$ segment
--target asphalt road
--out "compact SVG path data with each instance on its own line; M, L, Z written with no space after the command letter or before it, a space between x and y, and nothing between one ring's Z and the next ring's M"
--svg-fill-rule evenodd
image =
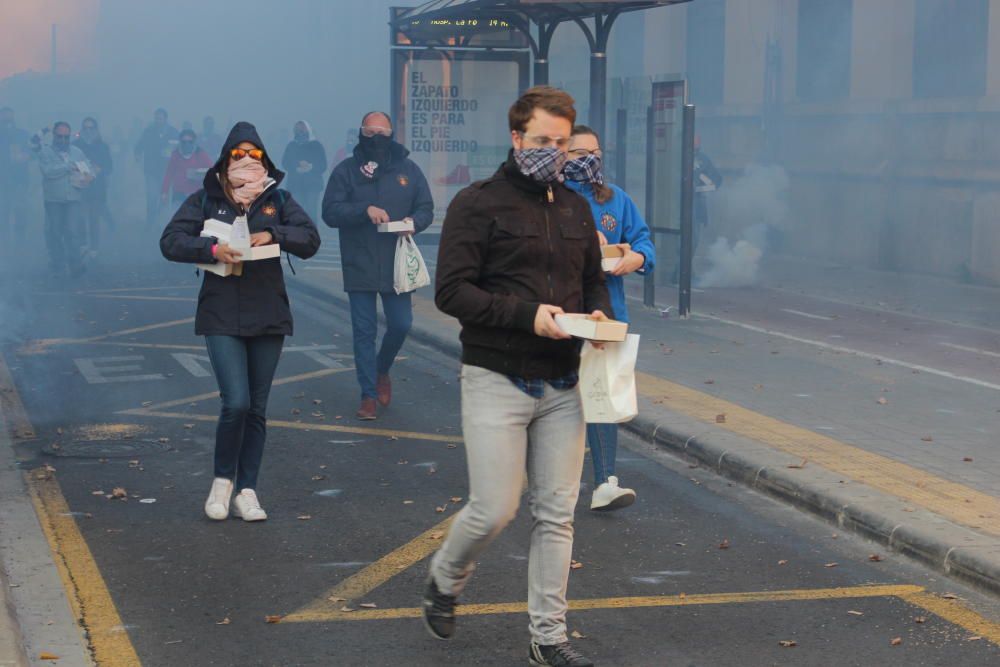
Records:
M151 259L146 263L99 267L71 286L30 276L10 277L1 288L4 342L2 350L34 436L17 440L18 453L55 531L49 542L66 563L96 655L115 665L130 648L144 665L513 665L526 663L525 575L529 518L523 511L485 556L462 602L468 605L453 643L431 641L415 614L430 553L467 495L458 411L457 361L409 342L394 372L396 402L373 424L355 420L358 391L351 366L349 321L343 309L292 293L297 332L287 343L271 398L269 439L258 492L271 518L266 523L209 522L200 510L211 481L215 387L200 339L192 335L197 279L186 267L166 266ZM601 665L992 665L1000 663L1000 647L989 638L1000 616L997 603L855 538L624 436L618 469L623 483L639 491L636 506L612 515L589 513L589 459L583 475L574 558L583 566L570 572L570 626L579 648Z

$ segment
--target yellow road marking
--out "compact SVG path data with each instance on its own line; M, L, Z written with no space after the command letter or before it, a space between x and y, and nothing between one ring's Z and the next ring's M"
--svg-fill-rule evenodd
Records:
M906 602L936 615L955 625L959 626L968 631L973 635L982 637L1000 646L1000 623L988 620L975 612L953 600L948 600L924 591L914 592L898 596Z
M194 403L219 397L219 391L214 391L151 405L140 408L119 411L118 414L143 414L190 403ZM353 370L355 367L346 367L319 370L277 379L273 381L272 386L279 386L328 376Z
M342 615L350 615L339 610L348 603L360 600L366 595L413 565L423 560L437 549L454 519L453 515L343 581L325 593L322 597L303 608L283 618L281 622L309 622L338 619ZM336 598L342 598L347 602L336 602Z
M27 414L6 363L4 357L0 353L0 411L4 415L12 433L13 439L21 441L34 440L36 436L33 426L27 418Z
M283 428L306 431L317 431L355 434L391 438L417 440L459 444L464 441L461 437L448 435L386 429L345 426L322 423L293 422L281 420L268 419L267 424L268 428ZM153 411L146 409L136 409L118 413L136 416L145 416L205 422L218 422L218 415L210 415Z
M934 475L914 467L755 412L741 406L645 373L636 373L640 393L667 408L751 439L885 492L987 534L1000 536L1000 499ZM718 414L726 414L725 423L716 423Z
M122 330L85 338L65 338L43 339L31 341L20 349L19 353L23 355L42 354L47 352L49 347L60 345L66 345L95 342L117 337L146 332L159 329L172 327L195 322L194 318L181 319Z
M98 566L70 511L57 481L42 468L27 475L29 492L42 528L48 542L74 614L84 629L96 664L102 667L133 667L141 664Z
M900 597L923 592L923 587L908 585L873 585L855 587L710 594L600 598L569 601L569 610L574 611L585 611L607 609L624 609L774 602L819 601L884 597ZM303 618L300 612L283 618L282 622L370 620L384 620L421 617L421 608L359 609L349 612L343 612L338 609L345 603L338 603L336 607L323 614L315 613ZM527 605L524 601L510 603L472 604L457 606L456 614L466 616L517 613L527 613Z

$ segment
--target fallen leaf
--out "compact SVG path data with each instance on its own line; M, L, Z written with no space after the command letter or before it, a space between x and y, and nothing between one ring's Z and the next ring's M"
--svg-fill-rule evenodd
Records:
M327 479L325 475L315 475L311 477L312 481L319 481Z
M437 513L442 513L446 511L446 506L438 506L434 508Z
M313 399L313 401L312 401L314 405L320 405L322 404L322 400L320 399Z
M921 438L921 440L925 442L932 442L934 441L933 437L929 436L926 436Z
M301 414L301 410L297 408L294 408L289 412L293 415L297 415Z
M839 566L839 563L835 562L831 562L824 565L824 567L829 568L834 568Z
M795 647L798 645L796 641L792 640L781 640L778 642L780 647L787 648Z
M461 497L451 497L450 500L453 503L457 503L455 504L462 502L463 498Z
M356 610L352 608L345 605L340 608L340 611L343 612L347 613L355 611Z
M225 618L218 622L216 622L216 625L227 625L231 624L231 621L229 617L225 617Z
M715 419L716 423L726 423L726 416L723 412L723 414L718 414Z
M112 492L112 497L120 499L127 499L127 493L125 489L121 487L115 487Z
M408 464L408 460L403 459L399 459L401 460L397 461L397 465L406 465Z
M920 624L922 624L926 622L927 618L923 616L919 616L914 619L915 623Z
M963 462L973 462L973 458L969 457L964 457L963 460Z
M296 517L299 520L310 520L312 519L311 515L300 515Z
M389 439L391 441L398 441L400 437L396 436L389 436L388 440Z
M428 474L435 474L437 471L435 467L430 467L428 470Z
M315 411L311 413L311 416L315 418L322 418L325 416L323 412Z
M434 540L438 540L442 539L445 535L445 531L434 531L429 535L429 539Z
M458 445L454 444L447 444L447 448L450 449L456 449Z
M96 496L99 495L105 495L105 492L102 490L95 490L97 491L92 491L91 494Z
M891 640L890 644L893 646L898 646L902 644L902 640L901 637L896 637Z
M570 569L572 570L576 570L581 569L584 567L582 563L574 560L571 561Z
M803 459L801 463L797 464L789 464L787 467L791 469L803 469L807 464L807 459Z
M281 615L266 615L265 618L266 623L273 624L278 623L282 620L283 616Z
M586 638L586 635L584 635L578 631L574 630L569 635L575 639L581 639Z
M171 440L167 437L162 437L158 439L159 443L164 444L168 443Z
M967 638L967 641L978 641L982 640L982 636L972 636Z
M41 652L39 655L39 660L59 660L60 656L52 653L46 652Z
M710 379L705 381L704 380L704 384L708 385L712 385L716 382L714 380Z
M363 603L359 605L361 608L372 609L377 608L377 605L374 603Z
M874 562L880 562L884 560L884 557L878 554L870 554L868 558L869 561Z
M851 615L858 616L864 616L863 612L853 610L849 610L847 613Z
M881 405L886 405L888 404L888 400L884 397L880 397L877 399L877 403Z
M681 542L677 542L676 544L675 542L675 546L684 547L686 546L686 543Z
M194 428L196 424L192 423L188 423L183 425L184 428L189 430Z
M944 599L952 600L956 600L960 598L956 595L951 593L946 593L940 596Z
M786 560L779 560L778 563L779 566L783 566L787 564L789 562Z
M141 403L142 407L147 407L153 405L153 402L151 401L145 401Z
M403 503L405 505L409 505L414 503L414 501L412 500L404 500Z
M730 543L728 539L724 539L718 546L718 548L723 550L731 548L730 547Z
M332 602L347 602L346 598L338 597L328 597L327 599Z

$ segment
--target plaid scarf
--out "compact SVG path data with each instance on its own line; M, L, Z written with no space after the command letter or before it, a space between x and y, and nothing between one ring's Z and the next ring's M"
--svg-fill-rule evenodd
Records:
M586 183L591 183L599 185L604 185L603 166L602 158L599 155L589 154L586 156L568 161L565 166L564 171L565 177L572 181Z
M542 184L549 184L557 181L562 182L563 178L562 172L568 155L562 150L554 147L533 148L514 151L514 159L521 173L535 181Z

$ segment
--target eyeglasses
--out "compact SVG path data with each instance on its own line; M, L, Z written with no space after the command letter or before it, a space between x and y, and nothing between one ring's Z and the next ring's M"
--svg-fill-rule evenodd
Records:
M393 129L379 126L361 126L361 133L367 137L372 137L376 135L388 136L392 136L392 130Z
M248 156L257 161L261 161L264 155L264 151L261 149L250 149L248 150L239 148L235 148L230 151L231 160L240 160Z
M554 146L562 150L567 148L571 140L569 137L530 136L520 132L519 133L523 141L533 146L541 148Z
M600 158L604 155L601 149L589 150L580 148L571 150L568 153L570 157L575 159L579 158L583 158L592 155Z

